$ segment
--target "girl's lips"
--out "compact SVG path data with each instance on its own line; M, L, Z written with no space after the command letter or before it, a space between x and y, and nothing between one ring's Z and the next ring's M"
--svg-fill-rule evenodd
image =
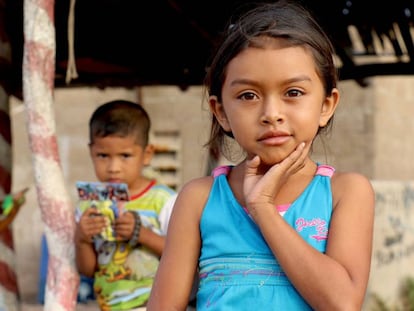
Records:
M284 136L272 136L265 138L261 139L260 142L266 145L270 145L275 146L281 145L287 142L290 138L290 136L286 136L286 135Z
M268 132L259 138L259 141L264 144L269 145L277 145L275 146L281 145L287 142L291 137L290 135L284 132Z

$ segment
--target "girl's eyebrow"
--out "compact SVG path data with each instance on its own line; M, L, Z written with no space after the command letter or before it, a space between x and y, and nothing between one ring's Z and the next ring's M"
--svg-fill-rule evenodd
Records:
M313 80L307 75L300 75L295 77L294 77L287 80L286 79L286 83L300 82L309 81L309 82Z
M253 80L247 79L241 78L243 79L235 79L232 81L231 81L230 85L232 86L240 84L245 85L245 84L252 85L258 85L258 83L257 82Z
M312 81L312 79L307 75L301 75L290 78L283 82L286 84L297 82ZM230 86L232 86L240 84L245 85L243 84L254 85L258 85L257 81L248 79L240 78L242 79L233 79L235 80L231 81Z

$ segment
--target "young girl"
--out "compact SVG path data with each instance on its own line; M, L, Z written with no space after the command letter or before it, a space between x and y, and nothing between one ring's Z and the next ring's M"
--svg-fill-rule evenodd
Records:
M151 311L185 310L190 292L194 274L198 273L200 281L197 296L197 311L210 310L361 310L369 276L373 234L374 204L374 192L368 179L356 173L335 172L333 167L316 163L309 157L312 143L318 133L330 124L339 99L336 71L333 60L333 47L325 34L306 9L294 3L278 1L255 8L229 27L223 42L211 63L206 80L213 117L210 144L216 146L224 142L226 136L233 137L245 152L245 159L233 167L218 167L211 176L191 181L185 185L177 198L169 228L166 244L147 309Z

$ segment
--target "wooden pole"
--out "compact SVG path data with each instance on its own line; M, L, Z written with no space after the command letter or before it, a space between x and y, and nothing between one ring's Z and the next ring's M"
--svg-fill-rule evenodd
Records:
M50 0L37 1L33 0L24 0L24 35L25 39L23 61L23 96L26 107L28 131L34 171L37 195L49 250L47 280L44 311L70 311L75 310L79 277L75 267L74 239L75 223L73 207L66 189L60 162L55 125L53 105L53 98L55 66L55 50L54 1Z

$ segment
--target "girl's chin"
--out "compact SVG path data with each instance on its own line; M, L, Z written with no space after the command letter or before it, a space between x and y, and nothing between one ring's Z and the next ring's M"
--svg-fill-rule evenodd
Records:
M278 164L284 160L285 159L279 156L263 156L261 159L261 166L266 167L266 166L269 167Z

